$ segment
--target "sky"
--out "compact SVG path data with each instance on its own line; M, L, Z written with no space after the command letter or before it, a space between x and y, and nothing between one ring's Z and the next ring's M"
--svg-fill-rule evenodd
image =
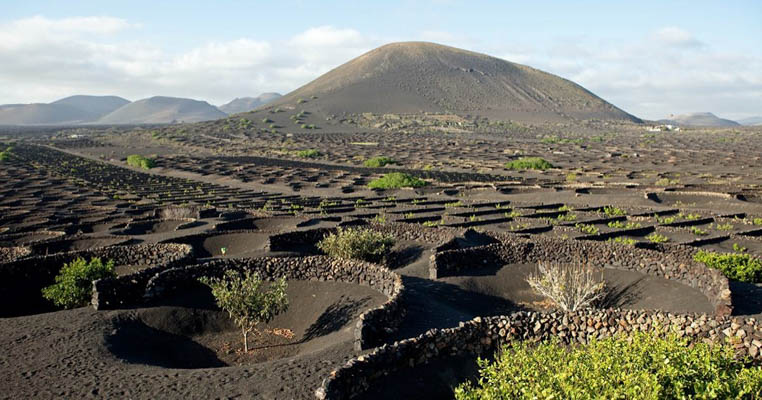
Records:
M613 104L641 118L656 119L682 113L710 111L722 117L736 119L762 115L762 1L517 1L397 0L375 1L154 1L0 0L0 104L48 102L74 94L117 95L133 100L158 95L197 98L219 106L235 98L270 92L288 93L333 68L376 47L390 42L418 40L430 41L479 52L540 69L574 81Z

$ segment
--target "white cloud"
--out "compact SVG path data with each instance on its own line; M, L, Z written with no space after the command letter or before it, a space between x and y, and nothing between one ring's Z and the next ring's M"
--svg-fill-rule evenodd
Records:
M353 29L324 26L314 27L280 41L269 41L248 37L227 41L211 41L180 53L153 43L122 39L141 26L123 19L108 17L84 17L53 19L37 16L0 25L0 103L50 101L73 94L117 94L133 100L153 95L167 95L205 99L217 105L236 97L271 91L288 92L348 60L384 43L401 39L372 37ZM422 31L417 38L495 55L550 72L575 81L622 108L644 118L658 118L674 113L709 111L731 118L762 114L762 56L733 53L700 41L690 32L674 27L665 27L630 41L594 41L584 38L564 38L543 46L508 41L492 42L444 31Z
M677 27L665 27L658 30L654 33L654 37L659 41L667 45L679 47L700 47L704 45L702 42L697 39L689 32Z

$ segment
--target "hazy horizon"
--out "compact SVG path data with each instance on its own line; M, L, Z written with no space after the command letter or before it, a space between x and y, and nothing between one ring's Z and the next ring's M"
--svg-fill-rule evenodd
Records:
M530 66L570 79L624 110L642 118L653 119L691 112L711 112L723 118L741 119L762 114L762 4L748 1L719 4L704 2L641 2L637 6L590 1L581 3L547 2L510 4L487 2L436 1L416 2L401 1L358 5L350 2L285 2L253 6L231 0L204 6L177 2L116 4L91 1L29 1L5 6L0 22L0 103L46 103L73 95L116 95L133 101L156 95L193 98L219 106L238 97L256 96L265 92L287 93L371 49L390 42L424 40L475 51Z

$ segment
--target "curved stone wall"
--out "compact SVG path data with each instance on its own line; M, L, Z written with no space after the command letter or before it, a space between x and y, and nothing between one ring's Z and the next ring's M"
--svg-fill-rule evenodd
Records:
M463 354L482 355L495 351L499 346L519 340L526 341L538 341L556 337L564 343L585 343L593 338L601 338L638 331L647 332L672 332L696 342L722 343L731 342L739 359L749 358L755 363L762 363L762 324L752 318L713 317L701 314L676 314L648 311L608 309L562 313L517 312L509 315L483 318L479 317L453 328L431 330L419 336L380 347L369 354L349 361L342 367L330 374L315 392L317 399L345 400L353 398L371 389L375 380L389 373L427 364L436 359Z
M701 291L715 308L715 313L720 316L729 315L732 311L732 303L728 279L719 271L708 267L693 260L694 248L686 246L663 244L653 249L639 248L616 243L581 240L568 240L545 237L537 237L530 240L518 236L501 238L501 243L462 249L446 250L433 254L430 261L430 277L434 279L444 276L456 275L464 270L478 269L486 265L500 265L518 263L534 263L539 261L572 262L587 262L596 266L635 271L680 282Z
M144 266L165 265L174 261L181 261L190 254L190 247L179 245L161 245L146 244L126 246L111 246L79 251L59 253L47 256L29 257L5 263L0 264L0 301L7 306L0 308L0 317L16 316L53 310L52 305L41 297L41 289L55 282L55 278L64 264L72 261L79 257L87 259L98 257L104 260L114 260L116 265L139 265ZM131 280L128 276L118 280Z
M17 259L27 256L31 254L31 250L27 247L22 247L17 246L13 247L0 247L0 263L10 262Z
M146 286L145 297L147 301L154 301L196 283L198 278L205 276L221 276L225 270L230 269L257 271L265 279L275 279L281 277L294 280L319 281L337 281L368 286L390 297L385 304L365 312L360 316L355 329L355 347L358 351L380 345L388 335L396 331L403 317L404 310L401 304L404 288L400 276L386 268L371 263L333 258L325 256L309 256L307 257L273 257L242 259L228 259L214 260L206 263L164 270L152 277Z

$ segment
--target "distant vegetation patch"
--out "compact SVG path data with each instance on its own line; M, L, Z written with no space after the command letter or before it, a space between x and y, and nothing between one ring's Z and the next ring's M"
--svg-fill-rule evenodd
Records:
M11 155L12 147L7 147L4 151L0 152L0 162L9 160Z
M134 154L127 157L127 164L134 167L145 169L150 169L155 167L155 160L148 158L140 155Z
M554 167L553 165L545 159L538 157L524 157L519 159L506 163L505 167L508 169L517 170L525 170L529 169L536 170L546 170Z
M315 149L305 149L307 150L296 151L295 155L302 158L317 158L323 155L322 154L321 152Z
M425 181L405 173L393 172L385 175L380 178L374 180L369 183L368 186L373 189L394 189L408 187L415 188L424 186L427 184Z
M564 346L556 339L535 345L521 342L503 346L494 362L479 358L480 376L477 385L466 383L455 389L455 399L460 400L493 399L655 399L721 398L746 399L758 398L762 393L762 367L748 366L735 359L732 345L712 345L701 342L689 344L688 339L672 334L663 339L654 333L635 333L629 337L623 336L601 339L591 339L588 344L576 346Z
M378 157L374 157L367 160L363 164L367 167L376 168L383 167L390 164L397 164L397 161L391 158L384 156L380 156Z
M694 260L702 263L711 268L718 269L728 278L744 282L753 283L758 283L762 282L762 261L753 257L749 254L732 253L722 254L710 251L699 250L694 256Z

